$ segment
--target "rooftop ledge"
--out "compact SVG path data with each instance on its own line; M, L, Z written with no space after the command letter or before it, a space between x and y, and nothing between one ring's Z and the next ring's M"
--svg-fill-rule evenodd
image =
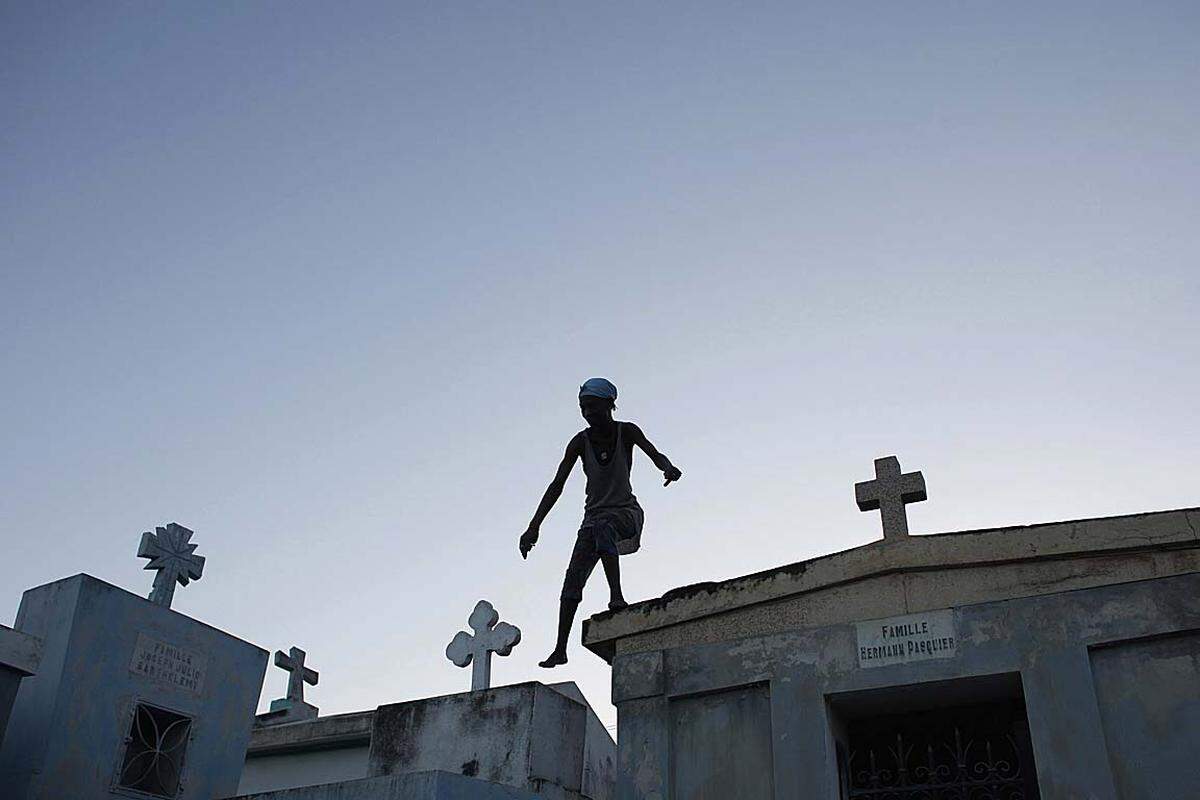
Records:
M375 709L366 711L354 712L268 726L257 727L253 729L247 752L248 758L282 754L292 752L369 745Z
M28 676L36 673L42 656L42 640L22 632L0 625L0 667L6 668Z
M583 622L583 644L610 663L621 638L762 603L766 603L880 575L1108 555L1115 553L1200 548L1200 508L1192 508L1018 526L910 536L899 539L877 541L855 548L740 577L672 589L659 598L638 602L620 611L600 613Z

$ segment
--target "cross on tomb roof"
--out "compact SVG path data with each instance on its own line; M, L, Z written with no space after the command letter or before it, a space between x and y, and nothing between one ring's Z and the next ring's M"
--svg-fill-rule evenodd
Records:
M855 488L856 501L860 511L880 510L883 530L885 540L895 540L909 536L905 504L927 500L924 478L920 471L902 474L898 458L893 456L876 459L874 463L876 476L874 480L856 483Z
M474 636L463 631L458 632L446 648L446 657L459 667L472 665L472 680L471 691L480 691L490 687L490 665L492 652L506 657L520 641L521 632L518 628L506 622L498 623L499 617L492 604L485 600L480 600L467 621L474 632Z
M170 609L176 583L186 586L190 580L197 580L201 578L205 561L204 557L193 555L197 545L188 542L194 532L174 522L164 527L156 527L155 533L143 532L137 554L139 558L151 559L143 568L157 571L149 600Z
M289 672L289 678L286 699L294 703L304 703L304 684L317 685L320 673L305 666L306 651L293 646L287 655L282 651L275 651L274 662L276 666Z

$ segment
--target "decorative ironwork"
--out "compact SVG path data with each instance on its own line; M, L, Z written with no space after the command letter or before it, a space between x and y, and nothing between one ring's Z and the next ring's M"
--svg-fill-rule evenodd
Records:
M848 792L850 800L1039 800L1024 710L1017 703L999 703L866 721L851 727L851 753L846 765Z
M153 706L139 703L135 709L125 752L116 783L117 787L142 792L155 797L174 798L179 793L184 757L191 730L191 719L183 715Z

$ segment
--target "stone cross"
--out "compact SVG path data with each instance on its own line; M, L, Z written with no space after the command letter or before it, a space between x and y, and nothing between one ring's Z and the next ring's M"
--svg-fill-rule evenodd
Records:
M880 510L885 541L905 538L909 535L905 504L927 500L924 478L920 471L902 474L898 458L893 456L876 459L874 463L876 476L874 480L856 483L855 488L856 501L860 511Z
M197 580L201 578L205 561L204 557L193 555L197 545L188 542L194 532L174 522L164 527L156 527L156 533L143 532L137 554L139 558L151 559L144 569L157 571L149 600L170 609L176 583L186 586L190 580Z
M479 600L468 620L474 636L462 630L456 634L446 649L446 657L459 667L473 665L471 691L480 691L490 688L490 674L491 656L493 652L506 657L520 641L520 629L508 623L498 623L499 616L492 604L485 600Z
M306 652L294 646L290 648L289 654L285 654L281 651L276 651L274 658L274 665L289 672L289 677L286 700L295 703L304 703L304 684L317 685L320 673L305 666Z

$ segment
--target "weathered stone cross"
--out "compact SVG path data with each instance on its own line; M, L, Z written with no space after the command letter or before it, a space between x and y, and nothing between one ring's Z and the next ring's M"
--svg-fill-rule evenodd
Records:
M907 537L909 533L905 507L907 503L927 500L926 486L921 471L902 474L898 458L893 456L876 459L874 463L876 476L874 480L856 483L855 488L856 501L860 511L880 510L885 541Z
M468 621L475 635L462 631L458 632L446 648L446 657L461 668L473 664L471 692L490 688L490 672L491 656L493 652L501 656L507 656L520 641L520 629L508 623L498 623L499 616L492 604L485 600L479 600Z
M190 580L197 580L201 578L205 561L204 557L193 555L197 545L188 542L194 532L174 522L164 527L156 527L156 533L143 532L137 553L138 557L150 559L143 569L158 571L149 598L151 602L170 608L176 583L186 586Z
M306 652L294 646L290 648L289 654L285 654L281 651L276 651L274 658L274 665L289 672L289 676L286 701L293 703L304 703L304 684L317 685L320 673L305 666Z

